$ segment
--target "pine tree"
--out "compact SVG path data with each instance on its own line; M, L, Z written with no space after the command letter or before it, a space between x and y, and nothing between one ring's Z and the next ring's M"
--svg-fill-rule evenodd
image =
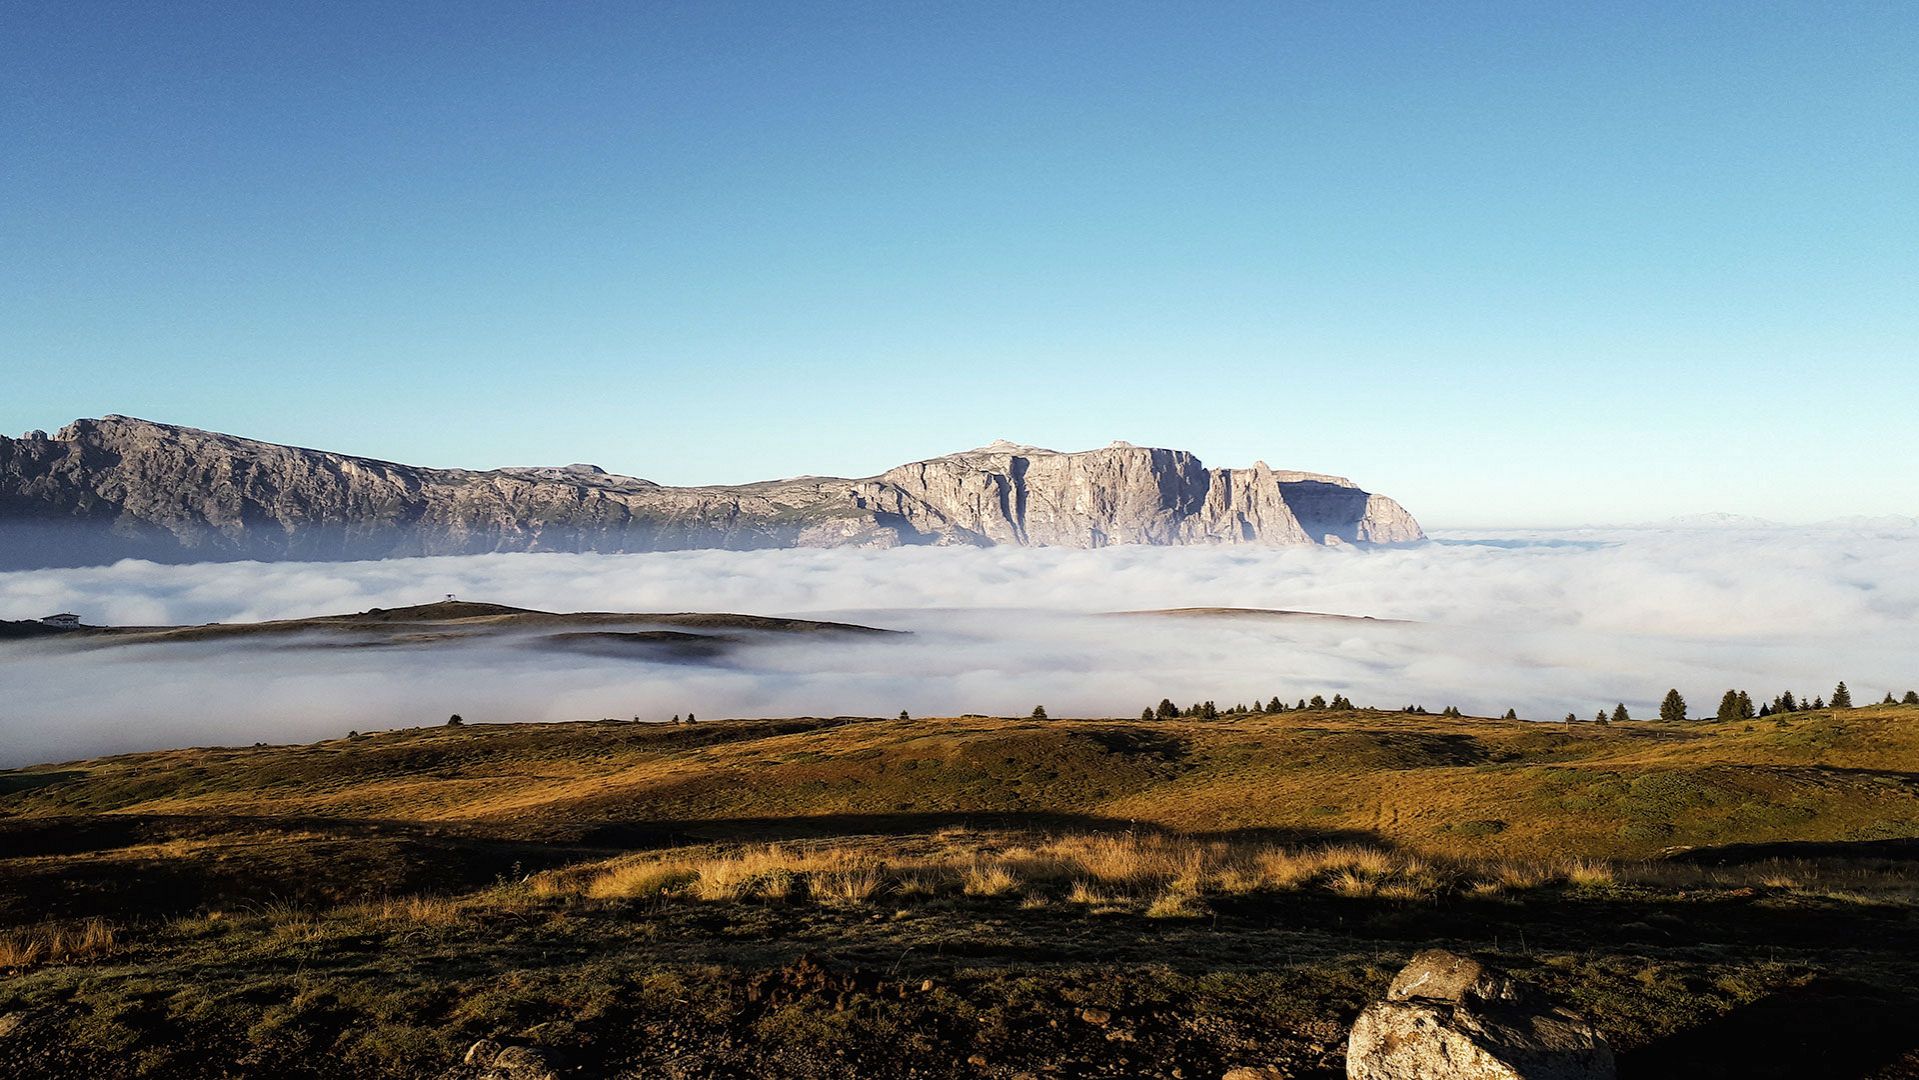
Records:
M461 715L457 714L451 714L446 722L446 726L451 727L458 727L463 726L464 721Z
M910 721L911 718L907 710L902 709L898 716L898 720L903 722L906 721Z
M1596 713L1594 719L1596 723L1608 723L1608 717L1605 710L1601 708Z
M1901 703L1908 705L1919 705L1919 691L1909 690L1903 696Z
M1673 688L1669 690L1662 703L1660 713L1660 719L1664 722L1684 722L1687 718L1687 706L1683 697L1677 689Z
M1155 713L1153 709L1149 707L1142 710L1141 719L1144 722L1151 722L1155 720Z
M1889 690L1881 704L1884 705L1894 705L1896 702L1893 694Z
M695 714L690 711L686 715L685 722L688 724L693 724L696 720Z
M1204 702L1200 712L1201 719L1211 720L1218 719L1220 714L1214 702L1210 700Z
M1741 690L1738 694L1738 714L1740 719L1752 719L1756 715L1751 697L1747 691Z
M1840 681L1835 688L1830 700L1830 707L1834 709L1849 709L1853 707L1852 697L1848 687L1844 681Z
M1327 700L1321 695L1316 694L1310 700L1310 706L1315 709L1323 709L1327 708Z
M1516 710L1509 708L1502 719L1509 720L1517 720L1519 719L1516 713Z
M1774 710L1773 705L1769 703L1760 706L1756 716L1763 718L1773 715Z
M1176 718L1179 714L1179 709L1171 700L1163 698L1156 709L1156 718L1163 720Z
M1719 722L1728 722L1740 719L1739 698L1737 691L1729 689L1723 695L1715 717Z
M1030 719L1043 721L1049 719L1044 705L1036 705L1030 715Z
M1827 707L1823 697L1815 697L1809 707L1809 709L1823 709Z
M1775 712L1788 712L1797 711L1799 707L1796 699L1791 691L1785 691L1775 701Z
M1626 707L1623 703L1618 703L1611 716L1612 722L1626 722L1630 720L1630 716Z
M1575 713L1569 711L1565 719L1565 723L1574 723L1578 722L1578 718Z
M1266 710L1269 713L1276 714L1284 711L1284 707L1279 698L1275 696L1268 702Z

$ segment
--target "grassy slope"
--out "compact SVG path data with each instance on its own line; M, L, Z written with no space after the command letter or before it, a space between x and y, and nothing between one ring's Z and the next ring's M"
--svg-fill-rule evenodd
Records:
M1255 830L1374 839L1425 853L1463 855L1649 857L1671 847L1802 840L1847 841L1919 836L1919 707L1877 706L1739 723L1565 725L1359 712L1309 712L1205 722L962 719L705 723L692 729L593 724L414 729L304 746L168 751L0 774L0 818L103 813L300 816L458 823L501 836L555 839L657 827L695 836L833 825L838 818L884 816L899 823L984 815L1136 822L1203 834Z
M442 1076L480 1036L542 1047L596 1076L1153 1076L1218 1077L1229 1065L1283 1062L1295 1077L1334 1080L1345 1026L1412 950L1437 942L1489 952L1595 1018L1622 1052L1622 1073L1645 1078L1919 1076L1919 1043L1900 1030L1919 1002L1910 875L1900 865L1782 884L1777 870L1545 882L1490 892L1444 886L1401 897L1328 879L1254 893L1208 892L1196 912L1158 918L1140 901L1074 901L1073 871L999 895L960 887L966 847L1040 842L993 832L1149 824L1237 838L1360 839L1431 854L1644 857L1674 845L1919 837L1919 707L1868 708L1734 724L1567 726L1355 712L1170 722L988 719L717 721L686 727L599 723L404 730L305 746L178 750L0 773L0 931L28 943L47 917L105 916L110 939L0 970L0 1059L22 1076ZM724 840L880 833L837 841L882 859L959 858L934 891L907 892L902 871L859 900L606 896L568 886L636 863L729 858Z

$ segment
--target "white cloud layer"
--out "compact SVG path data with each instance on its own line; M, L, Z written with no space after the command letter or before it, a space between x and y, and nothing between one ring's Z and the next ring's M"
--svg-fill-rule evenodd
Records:
M1393 550L1212 548L797 550L630 555L504 555L336 564L144 564L0 574L0 617L18 619L71 610L102 624L161 624L272 619L428 602L445 595L553 610L726 611L839 618L916 632L884 642L799 641L749 650L718 666L678 666L488 647L423 650L298 650L178 645L76 651L53 644L0 644L0 765L173 745L293 740L438 721L454 711L476 721L667 715L692 709L703 715L1022 713L1042 702L1055 714L1133 715L1157 699L1234 701L1342 692L1364 704L1445 706L1550 719L1623 701L1643 716L1670 685L1708 713L1725 687L1824 694L1842 677L1862 700L1919 683L1919 531L1894 527L1856 531L1775 529L1635 530L1441 534L1433 544ZM1190 605L1285 608L1413 620L1415 625L1115 619L1096 612Z

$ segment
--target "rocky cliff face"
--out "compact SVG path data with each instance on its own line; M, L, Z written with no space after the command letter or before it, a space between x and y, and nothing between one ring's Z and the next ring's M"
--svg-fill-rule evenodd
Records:
M887 546L911 543L1096 547L1114 544L1242 543L1272 545L1405 542L1423 538L1418 525L1398 504L1336 477L1268 469L1207 469L1189 453L1117 443L1102 450L1068 454L1005 443L907 465L867 479L806 478L733 486L672 488L582 465L486 471L428 469L284 446L118 416L76 421L51 438L39 432L0 441L0 568L82 565L130 557L169 561L260 559L334 560L509 551L632 552L700 548Z

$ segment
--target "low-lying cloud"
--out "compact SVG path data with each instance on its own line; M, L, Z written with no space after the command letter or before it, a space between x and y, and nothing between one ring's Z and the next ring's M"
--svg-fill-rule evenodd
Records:
M0 618L29 618L66 610L114 625L256 621L432 602L444 595L559 611L721 611L834 618L915 632L888 640L796 640L753 646L715 664L673 664L535 651L500 643L449 648L296 650L261 644L179 644L75 650L63 642L0 645L0 765L171 745L293 740L440 721L455 711L474 721L730 715L1023 713L1043 702L1054 715L1131 715L1160 698L1233 702L1344 693L1363 704L1445 706L1550 719L1622 702L1644 716L1671 685L1708 713L1725 687L1824 694L1845 678L1861 700L1919 683L1919 531L1647 530L1445 534L1425 546L1385 550L1212 548L796 550L625 555L498 555L337 564L147 564L0 574ZM1411 624L1114 618L1103 611L1203 606L1295 609L1408 620Z

